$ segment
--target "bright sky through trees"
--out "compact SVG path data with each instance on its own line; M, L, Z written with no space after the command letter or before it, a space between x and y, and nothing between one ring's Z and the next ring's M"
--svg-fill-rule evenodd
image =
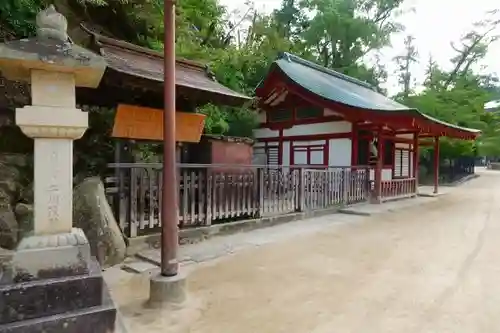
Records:
M403 9L403 14L396 19L406 27L405 32L395 35L392 39L392 47L388 47L381 50L381 60L387 67L390 75L397 67L392 59L403 51L404 45L404 39L406 35L412 35L415 39L415 43L420 56L418 65L414 65L413 74L419 84L423 81L425 67L431 54L437 63L445 69L452 69L449 60L453 57L454 53L450 45L451 42L458 42L461 36L471 29L473 23L482 19L486 12L500 7L498 0L477 0L473 1L463 0L406 0ZM479 72L488 73L495 73L500 76L500 40L492 45L486 58L481 64L484 68ZM280 6L282 0L254 0L255 8L261 11L270 12ZM221 0L221 3L228 7L229 11L246 9L245 0ZM397 76L389 75L388 83L384 85L391 95L400 89L397 84Z

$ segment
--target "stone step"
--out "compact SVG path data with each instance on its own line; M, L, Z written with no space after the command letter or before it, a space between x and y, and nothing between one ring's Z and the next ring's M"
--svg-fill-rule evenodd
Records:
M101 305L103 301L103 280L100 268L96 261L92 261L89 266L89 273L84 275L49 279L4 285L0 285L0 325L26 320L35 319L81 309L93 307Z
M102 305L81 309L44 317L14 322L2 325L0 325L0 333L58 333L62 332L67 333L108 333L115 332L116 310L115 306L111 299L109 294L104 287L103 300Z

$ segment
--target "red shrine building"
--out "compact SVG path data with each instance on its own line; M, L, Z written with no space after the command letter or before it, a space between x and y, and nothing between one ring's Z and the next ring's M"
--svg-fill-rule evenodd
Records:
M372 198L377 202L396 197L416 196L418 187L418 157L419 145L434 144L435 153L435 193L438 189L439 139L442 136L473 141L481 131L461 127L438 120L416 110L391 100L366 83L287 53L282 53L272 65L267 75L256 90L259 103L260 127L255 131L256 143L254 153L254 164L279 165L286 167L300 166L308 168L362 167L369 169L372 192Z

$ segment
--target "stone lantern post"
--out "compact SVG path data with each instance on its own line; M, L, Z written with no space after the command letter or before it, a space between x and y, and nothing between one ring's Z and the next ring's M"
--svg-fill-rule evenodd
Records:
M35 38L13 41L0 45L0 70L7 79L30 82L32 104L16 110L16 123L27 136L34 139L34 227L33 234L21 240L13 256L8 274L4 273L0 282L0 332L79 332L113 332L116 311L106 291L99 265L90 255L90 249L87 239L81 230L72 227L73 153L73 141L82 137L88 126L88 114L76 108L75 86L94 88L98 86L106 67L105 59L72 43L67 36L67 20L51 6L38 14L36 19L37 33Z

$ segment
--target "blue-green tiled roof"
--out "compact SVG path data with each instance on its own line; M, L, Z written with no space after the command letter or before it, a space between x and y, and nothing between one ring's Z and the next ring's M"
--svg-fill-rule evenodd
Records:
M478 130L465 128L438 120L419 111L392 100L377 91L374 87L367 83L321 66L288 53L282 53L273 65L278 67L288 78L305 89L316 95L333 102L340 103L353 107L370 111L398 112L403 112L409 115L451 128L475 134L481 132Z

